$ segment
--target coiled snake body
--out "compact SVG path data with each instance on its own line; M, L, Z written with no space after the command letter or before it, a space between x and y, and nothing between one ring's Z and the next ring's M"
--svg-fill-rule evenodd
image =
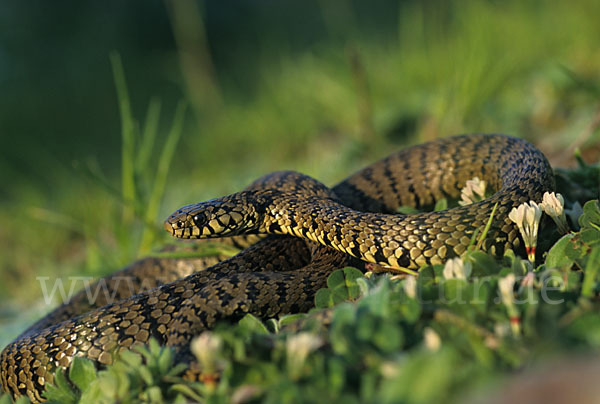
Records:
M438 264L465 251L475 231L485 226L496 204L496 211L482 248L498 255L519 244L518 232L507 216L512 208L530 200L540 201L543 192L554 190L554 179L551 168L542 153L526 141L502 135L469 135L442 139L400 151L358 172L331 189L304 175L292 172L280 172L263 177L242 192L181 208L167 219L164 227L178 238L206 238L236 236L242 234L271 234L233 257L217 263L182 259L145 259L103 280L114 293L116 301L102 300L87 302L83 292L27 330L4 350L0 357L0 379L3 390L15 396L27 395L34 401L42 401L41 393L57 366L67 367L74 355L85 356L103 364L112 363L115 352L145 343L153 336L163 343L175 347L182 359L189 356L188 344L192 337L224 318L238 318L249 312L265 318L310 309L316 291L325 285L326 278L333 270L348 264L352 257L391 269L418 268L427 264ZM394 214L400 206L427 207L444 197L457 197L466 181L474 177L483 179L498 192L481 202L442 211L407 215ZM117 281L121 275L133 280L134 288L120 289ZM207 264L214 264L205 270L196 272Z

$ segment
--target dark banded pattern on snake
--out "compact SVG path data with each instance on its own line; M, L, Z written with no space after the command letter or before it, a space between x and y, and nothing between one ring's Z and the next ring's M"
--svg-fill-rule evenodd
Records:
M0 357L0 379L3 389L16 396L26 394L34 401L42 399L40 393L56 366L67 366L74 355L88 356L101 364L110 363L116 351L147 342L151 335L176 348L184 358L190 338L224 318L238 318L248 311L263 318L310 309L315 291L324 286L327 276L331 271L348 263L351 255L392 268L415 268L426 263L438 263L463 252L474 231L484 225L497 202L497 210L483 247L498 254L519 244L516 227L507 219L508 211L522 202L541 199L542 193L554 188L552 171L543 155L533 146L522 140L500 135L479 135L449 138L406 149L366 168L331 189L306 176L290 172L275 173L256 182L243 192L182 208L168 219L166 228L176 236L187 238L223 237L243 233L289 234L298 238L270 236L233 257L205 270L84 313L75 308L61 311L61 316L50 316L27 331L3 351ZM393 214L400 205L423 207L433 205L437 199L446 196L456 197L467 180L477 176L499 191L483 202L440 212L405 216ZM176 261L162 264L169 273L171 265L182 265ZM63 320L74 312L80 315Z
M333 189L336 196L305 192L302 196L272 188L253 189L209 201L183 207L172 215L165 224L165 229L180 238L209 238L242 233L253 233L285 234L311 240L367 262L380 264L390 269L415 269L428 264L438 264L465 252L475 231L484 228L496 204L497 209L482 248L499 254L517 242L517 229L507 216L512 208L530 200L540 201L543 192L554 189L554 179L551 168L542 154L529 143L507 136L488 136L455 137L414 147L390 156L358 173ZM430 212L411 215L384 214L372 212L393 212L402 205L421 207L429 205L446 196L457 197L466 181L474 177L483 179L498 192L488 199L469 205L438 212ZM315 190L321 183L299 174L288 174L304 184L312 183ZM360 210L353 209L342 201L352 200L352 195L361 195Z

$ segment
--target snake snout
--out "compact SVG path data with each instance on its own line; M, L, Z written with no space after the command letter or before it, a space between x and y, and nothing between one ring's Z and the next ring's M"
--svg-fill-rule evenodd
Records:
M226 233L231 230L224 225L219 219L219 216L215 214L214 207L210 205L214 201L209 201L193 205L184 206L171 215L164 223L165 230L171 233L174 237L179 238L192 239L202 238L219 237L219 234Z
M164 223L164 228L165 230L173 235L174 233L174 229L172 224L167 220Z
M182 208L170 215L164 223L164 229L173 236L179 238L191 238L196 235L193 229L196 225L195 219L196 215L190 215L189 209L192 205Z

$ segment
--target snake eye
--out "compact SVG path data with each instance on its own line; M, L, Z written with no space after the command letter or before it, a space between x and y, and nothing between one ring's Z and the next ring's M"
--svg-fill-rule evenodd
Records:
M176 222L176 227L178 228L182 228L184 227L184 223L180 220Z
M193 216L193 221L195 225L199 226L203 224L206 220L206 216L202 213L197 213L197 214Z

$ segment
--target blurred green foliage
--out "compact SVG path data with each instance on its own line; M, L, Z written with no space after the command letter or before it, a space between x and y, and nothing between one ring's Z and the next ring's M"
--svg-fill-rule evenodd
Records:
M0 152L0 278L0 346L16 335L31 319L50 308L42 302L36 276L102 275L124 265L167 240L160 227L161 219L181 205L237 191L259 175L278 169L297 169L331 184L401 145L461 132L505 132L529 138L548 152L587 146L597 140L600 57L598 50L600 3L593 0L562 1L374 1L344 0L203 2L146 0L91 2L26 0L5 2L0 13ZM111 64L111 55L120 55L123 71ZM18 314L19 323L7 322ZM189 106L184 115L182 100Z

